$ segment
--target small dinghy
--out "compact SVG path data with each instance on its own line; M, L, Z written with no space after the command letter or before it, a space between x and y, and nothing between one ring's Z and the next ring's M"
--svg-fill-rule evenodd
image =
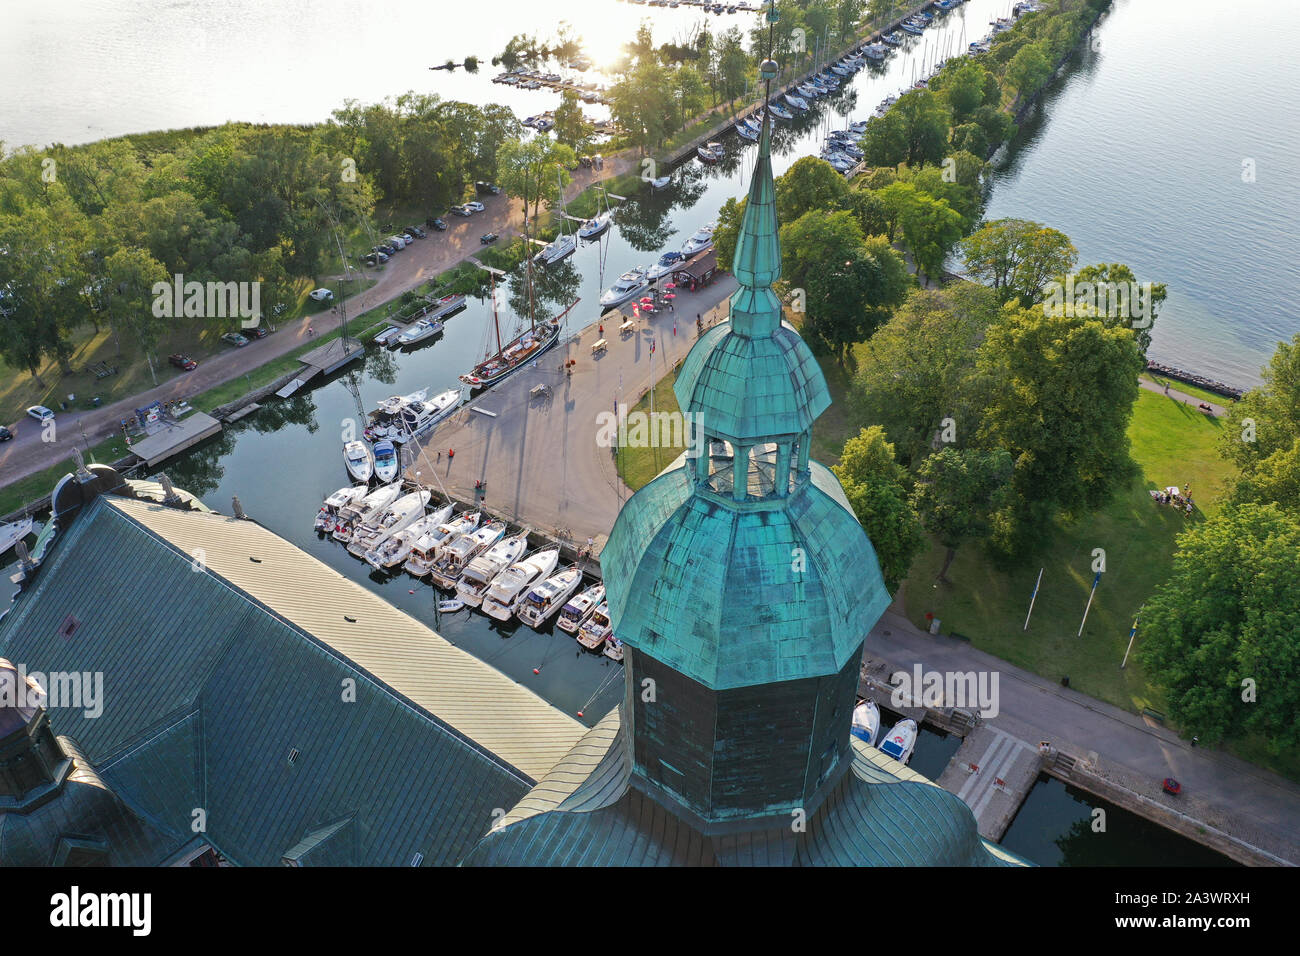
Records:
M439 601L438 606L439 613L452 613L462 609L466 606L463 601L456 599L444 599Z
M382 482L386 484L395 480L400 469L398 453L396 447L392 441L385 439L377 441L373 448L374 474Z
M851 730L852 735L862 740L868 744L874 746L880 729L880 712L874 701L864 700L854 709Z
M909 761L915 747L918 731L916 722L908 717L897 723L888 733L879 748L885 754L905 764Z

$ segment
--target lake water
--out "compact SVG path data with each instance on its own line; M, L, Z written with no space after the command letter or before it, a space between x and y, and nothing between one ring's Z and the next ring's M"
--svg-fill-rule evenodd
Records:
M521 0L500 0L489 17L469 7L394 1L382 6L315 0L264 4L241 0L220 3L88 0L75 8L4 2L7 29L0 39L0 139L15 143L77 142L135 131L243 120L307 123L323 119L348 96L369 101L413 89L479 102L507 102L523 116L555 106L556 93L512 91L490 83L490 65L477 76L427 71L429 65L475 53L487 60L517 31L553 31L548 8ZM622 666L583 651L567 636L496 624L474 611L435 618L435 592L405 575L380 575L310 529L320 500L348 481L341 460L341 430L386 396L429 387L432 394L447 388L482 355L492 318L488 302L475 301L447 323L445 335L407 354L370 350L364 363L287 400L274 400L218 437L164 466L171 479L225 513L236 493L250 516L564 709L591 724L617 703L622 690ZM1048 97L1049 124L1027 128L1027 141L997 175L990 215L1027 215L1063 228L1081 246L1084 262L1099 258L1129 261L1142 279L1153 275L1171 283L1171 293L1158 337L1160 358L1230 378L1231 368L1201 363L1193 352L1162 351L1194 338L1170 339L1162 330L1195 324L1186 302L1200 302L1197 284L1179 285L1169 263L1182 261L1176 248L1098 228L1066 200L1086 190L1079 181L1048 177L1052 190L1033 179L1041 165L1080 163L1067 145L1049 148L1056 118L1053 105L1098 85L1111 67L1123 68L1121 36L1129 3L1101 27L1102 53L1090 56ZM712 168L691 161L674 171L674 183L663 192L638 191L619 211L616 225L600 243L584 246L548 279L546 312L578 295L583 303L566 321L569 332L598 320L598 293L619 273L673 248L713 217L724 199L744 194L756 148L728 135L726 159ZM1007 15L1007 0L971 0L879 69L864 70L838 95L774 134L774 165L778 174L803 155L817 152L826 129L868 116L882 98L912 83L923 61L985 35L991 17ZM596 0L568 8L594 59L607 62L643 17L655 23L657 41L681 37L703 14ZM1271 349L1268 332L1250 337L1237 328L1239 311L1200 306L1205 358L1230 354L1215 338L1240 342L1239 371L1259 364ZM926 732L921 737L913 766L937 778L959 741ZM1244 262L1264 253L1233 247L1216 264L1224 279L1251 285L1251 270L1224 264L1229 253ZM1096 122L1114 132L1113 152L1128 150L1126 123L1143 123L1122 110ZM1128 225L1192 235L1192 224L1136 218ZM1261 168L1280 178L1282 165L1269 147L1251 142ZM1066 833L1079 815L1076 807L1047 814L1057 835ZM1275 302L1288 262L1270 264L1274 285L1254 303ZM1260 238L1249 230L1224 226L1224 245ZM1160 95L1161 86L1147 78L1128 91L1131 97ZM1106 180L1102 172L1080 167L1072 177L1097 184ZM715 29L749 22L745 16L710 18ZM1231 71L1222 59L1209 58L1199 68ZM1150 61L1149 38L1138 37L1142 64ZM1045 863L1042 840L1026 856ZM1167 175L1183 175L1175 162Z

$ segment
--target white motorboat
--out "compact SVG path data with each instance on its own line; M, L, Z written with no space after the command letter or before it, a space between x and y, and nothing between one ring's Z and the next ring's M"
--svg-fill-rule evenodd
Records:
M622 662L624 657L624 650L622 641L611 633L605 642L603 652L605 656L617 662Z
M440 524L414 541L403 568L414 576L423 577L428 574L445 546L459 537L472 531L478 527L481 516L478 512L464 514L450 521Z
M354 530L366 522L376 517L401 495L401 486L399 481L388 485L381 486L357 501L340 508L331 535L335 540L346 543L351 540Z
M602 307L608 309L619 305L634 297L647 288L649 284L647 277L647 269L643 267L638 267L624 273L612 286L601 294L599 302Z
M696 231L684 244L681 251L684 257L690 258L713 246L713 225L707 225Z
M373 445L374 472L377 479L386 484L396 479L400 470L400 460L397 448L391 440L383 439Z
M373 454L369 446L363 441L355 440L344 444L344 458L347 471L356 482L368 482L374 474L374 461Z
M605 596L605 586L598 582L565 604L557 621L557 626L568 633L575 634L604 600Z
M449 389L427 400L427 388L406 396L393 396L381 402L377 408L369 414L369 422L365 430L366 437L376 441L387 439L397 444L401 444L428 431L455 410L461 401L462 393L460 389Z
M465 602L454 599L445 599L438 602L438 611L441 613L453 613L462 609L465 607Z
M348 545L348 552L358 557L363 557L369 551L380 546L393 535L411 525L425 514L425 508L430 498L430 491L422 489L401 496L377 516L359 523L355 529Z
M439 525L450 519L454 508L450 503L442 508L417 520L365 553L364 559L375 568L389 568L406 560L415 541L425 534L433 531Z
M725 150L721 143L713 142L697 147L697 157L703 162L707 164L715 164L721 160L725 155Z
M681 266L686 257L681 252L675 251L665 252L647 271L644 278L653 281L671 273Z
M409 346L420 342L442 332L444 328L443 323L438 319L426 316L414 322L401 333L397 339L398 346Z
M916 722L909 718L904 718L895 725L886 735L879 747L882 752L904 764L909 761L915 747L918 731Z
M872 700L864 700L855 709L853 713L851 731L852 735L864 741L873 747L880 730L880 714L878 706Z
M580 626L577 636L578 643L585 648L598 652L612 633L612 624L610 620L608 604L602 601L586 621Z
M457 598L471 606L478 607L493 579L505 569L522 557L527 548L527 530L517 535L500 540L489 548L472 559L465 568L456 586Z
M651 181L652 188L659 190L663 189L670 185L672 180L670 176L662 176Z
M318 510L314 523L314 530L321 532L328 532L333 530L340 509L364 497L369 491L368 485L355 485L342 488L333 493L324 500L322 507Z
M454 590L461 575L468 563L481 552L499 541L504 535L507 529L506 522L499 520L493 520L447 544L432 567L430 573L431 579L436 586L449 590Z
M26 517L14 522L0 525L0 553L4 553L15 546L18 542L32 533L34 523L32 517Z
M531 589L518 609L517 613L520 620L536 630L540 629L549 618L561 610L569 598L580 587L582 575L579 567L573 566L553 575Z
M559 548L550 548L538 551L509 567L494 578L483 599L481 607L484 612L500 621L508 621L533 584L553 572L559 560Z

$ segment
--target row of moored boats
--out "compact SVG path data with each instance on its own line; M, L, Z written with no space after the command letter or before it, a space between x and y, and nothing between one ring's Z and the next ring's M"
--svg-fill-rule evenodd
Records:
M876 702L866 699L859 703L853 713L851 733L871 746L876 747L888 756L904 764L908 763L914 751L919 731L916 721L910 718L900 719L877 744L881 729L881 714Z
M553 544L529 550L527 529L509 536L507 523L470 509L455 515L452 503L429 512L430 491L396 481L371 489L366 483L342 488L327 497L315 517L314 530L346 545L349 552L379 570L404 571L454 595L438 605L444 613L476 606L489 616L504 623L514 617L538 631L554 618L559 628L575 636L581 646L621 661L622 645L613 634L603 584L595 583L583 588L583 573L577 565L560 566L560 548Z

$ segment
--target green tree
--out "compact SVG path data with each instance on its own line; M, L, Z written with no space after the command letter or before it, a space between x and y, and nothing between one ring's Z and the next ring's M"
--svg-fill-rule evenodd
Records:
M164 266L145 250L137 248L121 248L112 253L106 260L106 274L108 290L106 310L115 333L119 330L125 331L145 355L156 385L156 373L154 367L158 342L171 323L184 320L156 315L153 306L155 298L153 290L155 283L171 284Z
M974 436L981 410L972 383L975 357L989 326L999 315L998 303L991 290L977 284L957 282L939 289L914 291L892 318L867 341L850 393L852 406L858 419L880 423L897 447L901 461L914 467L929 452L945 419L952 419L957 437Z
M1020 98L1036 93L1046 83L1052 72L1052 67L1042 48L1036 44L1030 44L1021 48L1009 62L1006 72L1006 80L1017 93Z
M733 197L727 199L719 210L713 235L714 247L719 268L730 271L732 267L732 260L738 240L746 202L746 198L737 199Z
M1089 265L1074 272L1074 288L1080 291L1082 282L1095 286L1101 285L1108 288L1108 299L1106 312L1097 314L1098 318L1110 325L1125 327L1132 330L1141 353L1145 357L1151 342L1152 332L1160 307L1167 297L1167 287L1161 283L1152 283L1148 305L1149 314L1144 317L1136 314L1138 305L1130 291L1129 306L1127 310L1114 309L1115 299L1111 294L1118 287L1127 290L1135 289L1138 285L1135 275L1129 266L1119 263ZM1064 275L1057 277L1057 281L1064 285L1065 279Z
M503 144L498 160L498 176L501 188L509 195L521 200L529 220L535 220L543 201L550 203L558 202L562 189L571 181L567 170L577 162L572 149L543 135L524 140L512 140Z
M799 159L782 175L775 179L776 207L779 222L792 223L806 212L816 209L833 209L841 206L850 190L843 176L825 161L816 156L806 156Z
M867 237L849 254L842 267L818 270L808 277L807 314L803 330L805 337L834 355L841 366L845 366L850 346L869 338L889 317L893 308L902 303L913 282L902 258L883 236Z
M594 126L587 119L582 109L581 102L576 92L567 88L562 94L562 99L554 114L554 132L556 141L569 147L577 154L586 153L594 131Z
M895 593L908 572L914 559L925 544L919 519L909 501L906 471L894 462L893 449L880 426L870 426L846 442L839 463L831 469L841 483L858 519L871 540L887 587L891 593Z
M934 198L911 183L895 182L881 192L882 201L892 212L904 242L912 256L918 271L933 277L941 274L947 254L963 235L964 218L946 200Z
M1047 314L1041 309L1006 307L988 330L975 360L984 388L980 398L984 408L977 435L978 447L1008 449L1016 462L1009 524L1001 526L998 544L1005 553L1024 546L1023 535L1036 529L1055 508L1075 516L1097 508L1134 477L1127 429L1138 390L1137 375L1146 366L1128 329L1110 328L1095 318Z
M1155 681L1165 689L1168 713L1185 730L1213 743L1231 734L1259 733L1275 754L1300 745L1300 684L1293 679L1300 665L1300 591L1294 584L1300 577L1300 518L1273 505L1247 504L1232 506L1180 534L1172 574L1139 613L1142 644L1139 654ZM1256 691L1250 697L1242 689L1249 679Z
M1300 333L1289 342L1279 342L1269 364L1262 371L1263 384L1229 406L1219 448L1224 458L1233 463L1240 471L1230 495L1237 501L1272 502L1291 511L1300 511Z
M967 274L992 286L1004 303L1017 298L1025 305L1038 303L1043 285L1053 277L1069 272L1077 257L1077 251L1065 234L1036 222L1007 218L988 223L961 243L961 252L965 260Z
M782 256L782 277L792 288L807 288L812 278L821 274L838 272L842 264L852 258L861 248L864 238L857 221L851 213L844 211L812 210L793 222L780 227L780 241Z
M1005 492L1014 467L1010 454L1001 448L987 451L970 448L960 449L949 446L923 460L918 470L912 501L925 529L936 536L948 551L937 579L948 582L947 573L958 548L968 540L986 537L991 531L991 516L1004 506Z

